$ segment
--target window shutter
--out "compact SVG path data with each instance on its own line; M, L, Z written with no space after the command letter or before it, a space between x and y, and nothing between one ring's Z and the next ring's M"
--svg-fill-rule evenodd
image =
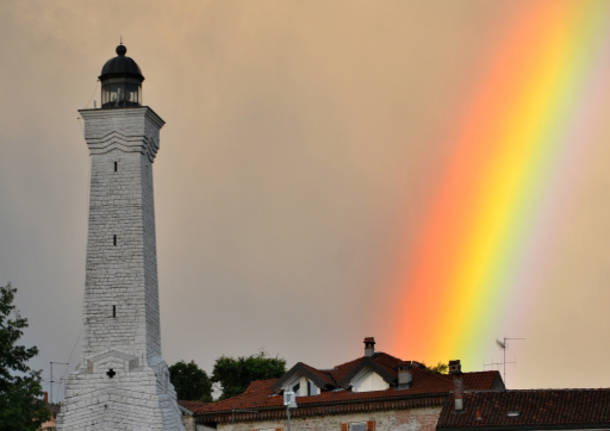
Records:
M348 423L341 423L341 431L349 431L349 427Z
M367 424L367 431L375 431L375 422L373 421L368 421Z

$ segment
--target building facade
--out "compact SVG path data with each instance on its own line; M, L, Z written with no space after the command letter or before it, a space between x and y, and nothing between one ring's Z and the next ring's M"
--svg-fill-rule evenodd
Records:
M519 431L564 430L610 430L610 388L600 388L596 389L546 389L512 390L501 392L479 392L465 393L462 402L456 404L453 397L444 405L438 420L437 431L472 431L476 430Z
M81 365L68 376L64 401L57 422L57 428L62 431L141 430L152 431L183 430L174 389L169 380L168 368L161 356L152 166L159 146L159 131L165 122L149 107L141 105L141 84L144 79L137 64L126 55L126 49L121 43L116 50L117 56L106 62L99 78L102 85L102 108L80 110L91 160L91 180L83 319L85 335Z
M253 382L242 395L213 403L191 404L187 406L189 413L188 421L192 431L199 431L213 429L225 431L275 431L288 429L288 414L282 396L287 390L296 394L296 407L290 409L290 431L297 431L408 431L413 430L434 431L442 409L452 392L467 390L504 391L504 385L498 371L462 373L458 361L452 361L453 366L450 374L440 374L415 361L405 361L383 352L376 352L374 348L375 342L371 336L364 339L364 356L328 369L318 369L303 363L297 363L280 378Z

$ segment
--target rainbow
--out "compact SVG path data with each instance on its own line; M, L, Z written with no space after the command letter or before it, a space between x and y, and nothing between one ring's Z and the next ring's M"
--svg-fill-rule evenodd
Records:
M417 229L417 237L406 245L393 283L400 297L394 310L392 350L401 356L433 363L459 357L467 367L481 369L483 351L504 335L497 331L507 327L507 321L520 318L511 306L523 271L536 271L528 263L528 257L544 251L536 250L536 236L547 227L558 204L549 195L562 180L562 170L579 151L583 151L604 119L596 114L602 94L609 95L607 85L610 78L610 1L552 1L524 2L515 15L506 20L507 27L493 44L493 53L484 62L470 100L463 107L450 136L451 151L430 194ZM531 292L531 301L545 293Z

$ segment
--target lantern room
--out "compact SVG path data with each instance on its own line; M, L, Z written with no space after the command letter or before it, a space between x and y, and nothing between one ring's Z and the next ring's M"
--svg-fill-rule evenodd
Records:
M125 55L127 51L126 47L121 43L116 49L117 56L107 61L103 67L99 79L101 82L101 105L102 109L131 107L142 105L142 93L141 84L144 79L138 66L134 60Z

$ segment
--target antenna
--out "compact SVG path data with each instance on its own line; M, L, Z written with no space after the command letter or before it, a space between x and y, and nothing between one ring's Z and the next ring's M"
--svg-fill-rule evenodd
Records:
M496 343L503 351L503 377L505 385L506 387L507 385L506 372L506 352L508 348L508 341L525 340L527 339L525 338L513 337L503 337L502 342L498 339L496 339Z
M121 34L120 37L120 45L123 45L122 36Z
M497 370L501 364L502 365L505 363L503 362L490 362L488 363L484 363L483 366L484 368L489 367L496 367ZM506 362L506 364L516 364L516 361L508 361L510 362Z

